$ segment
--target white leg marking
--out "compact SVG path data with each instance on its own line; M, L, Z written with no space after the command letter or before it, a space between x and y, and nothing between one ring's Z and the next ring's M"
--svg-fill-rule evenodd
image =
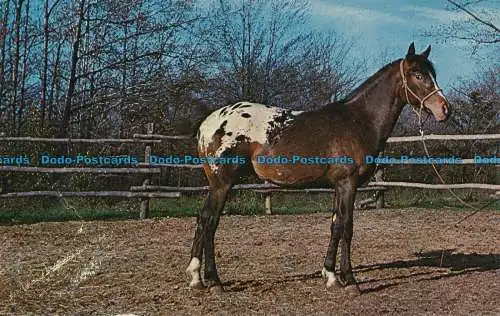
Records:
M190 283L190 287L197 287L202 284L201 283L201 272L200 274L201 268L200 261L197 257L193 257L187 269L186 268L186 272L192 279Z
M332 272L325 269L327 268L323 268L322 272L322 276L326 279L327 279L326 286L328 288L332 287L335 283L336 282L336 278L334 272Z

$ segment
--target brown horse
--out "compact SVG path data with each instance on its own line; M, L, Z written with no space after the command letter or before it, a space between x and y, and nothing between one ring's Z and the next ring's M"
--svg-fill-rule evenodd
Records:
M210 189L204 205L197 215L197 226L192 247L191 260L186 272L191 279L190 285L193 289L207 287L220 291L222 287L217 271L214 254L214 237L228 193L238 177L253 170L259 178L279 185L292 187L320 184L335 187L333 220L331 224L331 237L324 262L323 275L326 279L326 287L336 284L348 288L350 292L360 293L352 270L350 254L353 231L353 206L357 187L369 180L376 166L365 161L366 155L377 156L382 150L405 104L411 104L414 109L432 113L436 120L445 121L449 115L449 104L435 81L435 70L428 58L430 46L420 54L416 54L412 42L405 58L397 60L385 66L356 89L343 101L329 104L318 110L306 112L294 111L255 103L241 102L223 107L210 114L200 125L197 136L199 156L204 158L245 157L247 164L230 164L222 159L209 161L203 165ZM283 158L300 157L297 163L270 164L261 162L267 157ZM340 271L336 272L335 267L338 244L341 239ZM201 280L201 264L203 252L205 253L204 285ZM338 163L342 157L349 157L351 163ZM300 163L310 158L309 163Z

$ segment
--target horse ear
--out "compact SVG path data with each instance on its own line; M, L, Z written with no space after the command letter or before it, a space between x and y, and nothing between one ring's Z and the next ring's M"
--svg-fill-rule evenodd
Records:
M424 52L423 51L421 55L425 57L426 58L428 58L429 55L431 50L431 45L429 45Z
M410 56L415 55L415 51L414 42L412 42L409 47L408 49L407 56Z

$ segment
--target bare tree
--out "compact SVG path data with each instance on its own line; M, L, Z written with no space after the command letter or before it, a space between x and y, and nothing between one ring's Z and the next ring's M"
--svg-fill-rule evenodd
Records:
M496 46L500 43L500 28L494 24L493 20L496 15L494 10L489 10L479 7L489 2L486 0L446 0L451 6L447 8L452 12L460 12L466 15L469 19L458 19L453 21L449 24L444 24L433 26L431 30L425 31L424 35L440 39L445 42L458 41L465 41L471 44L472 54L476 54L479 48L493 45Z
M485 134L486 133L498 133L500 125L500 81L498 74L500 71L500 67L493 66L489 69L472 79L464 80L453 86L449 98L456 109L453 121L458 132L466 134L475 133Z
M219 0L214 7L204 7L195 2L172 0L66 0L43 0L41 15L30 9L31 0L9 0L2 2L0 16L0 112L1 128L8 133L20 133L25 121L32 125L23 127L23 133L93 137L142 131L144 123L154 121L170 127L177 126L183 130L211 107L238 99L244 99L298 108L314 107L342 97L359 80L360 64L350 63L348 58L352 43L336 33L322 34L307 31L308 11L307 1L235 1Z
M359 75L359 68L349 68L347 62L350 43L337 34L332 33L327 36L308 31L306 25L308 18L308 6L306 1L243 1L239 2L219 0L213 14L206 27L210 32L206 40L209 61L210 87L214 94L216 104L232 102L238 100L247 100L298 108L304 108L324 104L340 96L352 87Z
M476 41L479 43L496 43L500 42L500 29L492 23L480 17L465 7L472 3L470 2L465 2L461 5L458 1L446 0L458 9L466 13L477 22L482 25L486 27L495 35L493 39L487 39L467 38L467 39ZM482 2L480 1L476 1L475 3Z

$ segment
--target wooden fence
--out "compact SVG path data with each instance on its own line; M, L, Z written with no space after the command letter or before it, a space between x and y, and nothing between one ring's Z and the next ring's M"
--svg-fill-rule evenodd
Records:
M183 164L156 164L152 166L148 163L151 152L151 145L168 141L190 140L191 136L173 136L154 134L153 124L149 122L146 126L147 134L135 134L129 139L82 139L60 138L12 137L0 137L0 142L34 142L75 144L79 143L94 144L119 143L135 143L145 145L144 156L144 163L140 163L137 167L122 168L84 167L44 167L0 165L0 173L5 172L54 173L88 173L111 174L145 174L152 175L161 173L161 168L201 168L201 165ZM129 191L92 191L70 192L48 191L10 192L0 194L0 198L12 198L42 196L65 197L112 197L141 198L140 218L147 218L149 210L149 203L151 198L179 198L183 192L201 192L209 190L207 186L199 187L176 187L152 185L151 179L147 179L139 186L132 186ZM360 187L358 191L375 191L375 197L357 202L359 206L372 204L377 208L384 208L384 192L389 187L400 187L430 189L474 189L495 190L497 195L500 190L500 185L493 184L473 183L449 184L435 184L404 182L389 182L383 181L382 169L378 169L375 175L375 181L369 183L364 187ZM262 184L249 184L235 185L234 190L252 190L263 194L265 198L265 209L267 215L272 213L271 197L274 192L297 193L314 193L335 192L330 188L285 189L269 183ZM500 134L487 134L485 135L425 135L425 141L454 140L500 140ZM408 137L392 137L388 139L388 143L413 142L421 142L421 136L410 136ZM474 159L462 159L464 164L474 164Z

